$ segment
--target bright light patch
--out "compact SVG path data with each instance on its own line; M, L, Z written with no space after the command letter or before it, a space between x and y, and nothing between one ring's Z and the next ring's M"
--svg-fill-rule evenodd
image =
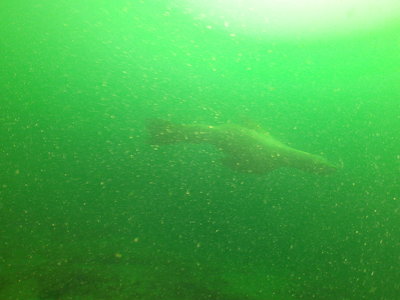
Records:
M262 34L277 36L305 36L327 34L343 34L368 30L381 27L400 19L400 0L200 0L185 0L185 10L195 18L203 21L207 28L224 28L233 34L242 33L257 35Z

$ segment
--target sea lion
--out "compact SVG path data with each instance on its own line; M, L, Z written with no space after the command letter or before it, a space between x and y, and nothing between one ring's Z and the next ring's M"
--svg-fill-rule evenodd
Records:
M150 120L147 125L150 139L149 143L153 145L158 145L178 143L205 143L213 145L224 153L223 164L237 171L250 173L263 174L282 167L290 167L299 169L307 172L324 175L332 173L338 169L337 166L327 161L325 158L292 148L275 139L267 132L258 127L252 127L229 124L214 126L197 124L187 125L178 124L162 120Z

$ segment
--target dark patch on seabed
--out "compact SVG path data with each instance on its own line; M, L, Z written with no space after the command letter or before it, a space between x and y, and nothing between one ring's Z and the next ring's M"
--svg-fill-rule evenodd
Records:
M66 299L139 299L145 300L168 299L183 300L187 299L204 300L210 299L219 300L288 299L292 297L285 291L288 287L277 283L276 278L264 278L263 280L266 285L255 294L245 285L239 286L243 278L236 278L236 274L228 274L219 269L207 270L200 265L186 265L167 258L165 261L150 257L137 257L133 255L123 256L119 254L111 254L106 256L94 256L89 260L85 257L80 257L51 260L29 257L29 265L17 266L10 262L7 268L3 269L0 279L0 285L1 299L41 299L45 300ZM9 273L10 266L19 271ZM21 263L21 259L14 263ZM268 286L268 281L273 286Z

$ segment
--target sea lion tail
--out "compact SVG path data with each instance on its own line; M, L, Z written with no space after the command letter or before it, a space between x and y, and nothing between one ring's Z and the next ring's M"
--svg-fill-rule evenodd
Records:
M149 144L154 145L159 145L176 143L180 142L191 143L214 143L216 139L219 140L218 133L219 131L213 126L197 124L190 125L180 124L173 123L169 121L157 119L154 119L147 122L147 129L149 136Z
M180 126L169 121L164 120L160 119L152 119L148 120L146 126L149 137L148 142L152 145L158 145L175 143L180 141L179 135L180 129L179 131Z

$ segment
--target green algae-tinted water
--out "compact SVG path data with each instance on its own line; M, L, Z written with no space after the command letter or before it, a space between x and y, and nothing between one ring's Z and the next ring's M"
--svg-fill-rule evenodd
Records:
M399 172L400 168L400 84L400 27L396 24L358 34L293 40L230 33L207 26L160 1L3 1L0 5L0 167L0 299L116 299L217 300L319 299L397 299L400 292L400 220ZM147 142L146 121L155 117L179 123L238 124L246 120L258 123L280 140L296 148L323 156L344 166L332 176L319 176L288 168L279 169L265 175L239 173L222 166L220 152L210 145L178 144L152 148Z

